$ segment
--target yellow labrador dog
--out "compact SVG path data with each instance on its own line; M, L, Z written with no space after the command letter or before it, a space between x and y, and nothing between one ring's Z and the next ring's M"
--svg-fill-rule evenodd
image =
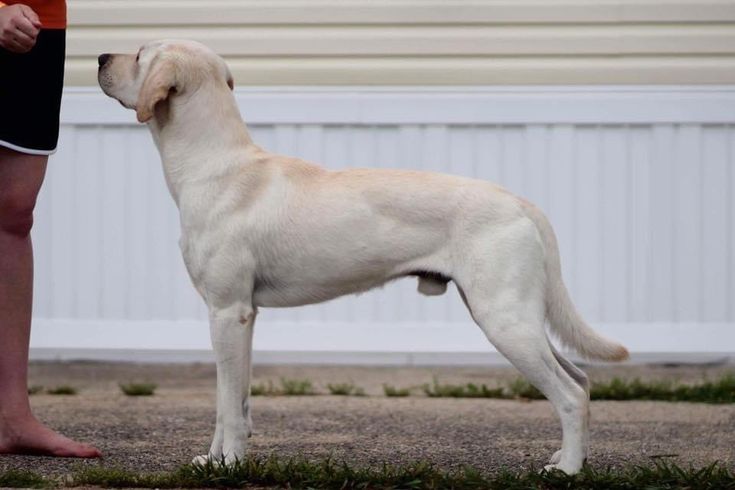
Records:
M208 457L233 461L244 456L251 430L249 397L252 336L257 307L289 307L321 302L346 294L359 293L404 276L418 276L418 291L427 295L444 294L448 281L454 281L471 314L491 343L549 399L560 417L563 430L562 448L552 457L550 466L572 474L580 470L587 454L589 393L587 377L552 346L545 331L545 319L562 342L590 359L623 360L629 355L624 347L597 334L581 318L572 303L561 277L559 253L553 230L544 215L530 203L489 182L427 172L374 169L331 171L301 160L270 153L253 143L232 94L233 80L225 61L206 47L193 41L152 41L133 54L104 54L99 57L99 83L105 93L136 112L138 121L147 123L161 156L168 188L180 211L182 255L194 285L208 306L211 336L217 364L217 425Z

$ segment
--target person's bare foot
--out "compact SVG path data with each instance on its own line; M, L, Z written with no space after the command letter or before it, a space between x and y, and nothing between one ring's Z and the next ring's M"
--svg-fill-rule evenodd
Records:
M56 432L45 426L33 417L28 417L21 422L13 424L7 423L0 423L0 454L22 454L43 455L59 457L95 458L101 457L100 451L94 447L74 441Z

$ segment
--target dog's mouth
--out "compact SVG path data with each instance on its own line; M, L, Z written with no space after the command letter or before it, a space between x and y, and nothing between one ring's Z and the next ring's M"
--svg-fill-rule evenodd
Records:
M127 109L135 109L135 107L127 104L122 100L115 95L116 94L111 93L112 85L111 79L104 72L103 74L101 68L98 73L98 83L100 87L104 94L120 103L120 105Z

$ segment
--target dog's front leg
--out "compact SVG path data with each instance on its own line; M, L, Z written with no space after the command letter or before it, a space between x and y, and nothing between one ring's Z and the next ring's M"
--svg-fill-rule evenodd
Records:
M218 459L224 456L226 464L244 457L250 428L244 408L249 390L250 348L255 318L255 308L241 303L227 308L212 308L210 312L210 331L217 367L217 425L209 456L211 458Z

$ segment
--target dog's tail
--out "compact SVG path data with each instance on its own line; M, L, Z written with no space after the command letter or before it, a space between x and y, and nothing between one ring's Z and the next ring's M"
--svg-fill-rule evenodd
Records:
M559 250L555 234L548 220L541 211L530 203L524 203L524 207L528 215L536 225L542 240L545 251L545 265L547 281L546 288L546 310L551 329L560 339L562 343L572 348L585 358L613 361L622 361L629 357L628 351L624 346L597 333L583 319L573 304L562 278Z

